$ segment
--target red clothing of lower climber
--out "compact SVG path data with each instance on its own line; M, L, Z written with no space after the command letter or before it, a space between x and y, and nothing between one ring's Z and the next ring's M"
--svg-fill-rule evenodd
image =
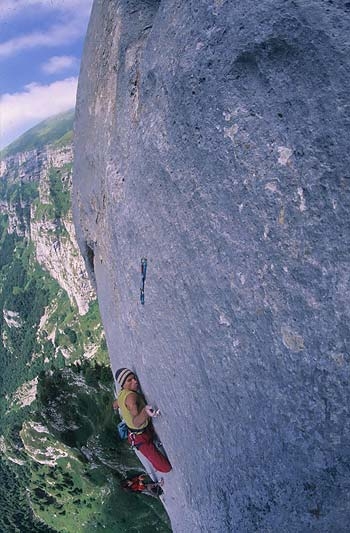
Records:
M158 411L154 410L151 406L147 405L143 396L139 390L139 383L134 373L130 369L122 368L116 371L115 377L121 388L116 401L114 403L114 409L119 408L122 417L128 428L128 442L147 458L156 470L162 473L168 473L173 468L168 460L158 449L154 443L154 432L151 419L157 415Z

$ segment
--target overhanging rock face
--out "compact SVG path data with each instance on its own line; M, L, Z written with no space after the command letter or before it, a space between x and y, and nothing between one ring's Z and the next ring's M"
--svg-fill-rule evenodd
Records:
M76 120L74 194L75 219L80 244L96 284L113 367L130 366L137 371L148 400L160 406L163 415L156 426L175 469L166 478L166 501L174 532L347 532L350 516L346 489L349 485L350 242L349 105L349 33L350 3L338 0L259 1L211 0L126 1L94 0L79 84ZM139 303L140 257L148 257L144 307Z

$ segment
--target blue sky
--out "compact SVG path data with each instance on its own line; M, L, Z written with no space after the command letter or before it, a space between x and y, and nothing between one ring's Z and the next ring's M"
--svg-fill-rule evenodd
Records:
M6 146L29 128L48 117L74 107L81 55L92 3L92 0L0 0L0 148Z

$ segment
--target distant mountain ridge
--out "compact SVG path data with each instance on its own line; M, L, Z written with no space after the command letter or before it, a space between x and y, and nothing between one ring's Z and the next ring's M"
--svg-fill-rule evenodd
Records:
M25 152L36 149L39 150L48 145L53 144L58 147L72 142L73 134L74 109L69 110L69 111L58 114L43 121L27 131L17 139L0 151L0 158L2 159L14 155L19 152Z

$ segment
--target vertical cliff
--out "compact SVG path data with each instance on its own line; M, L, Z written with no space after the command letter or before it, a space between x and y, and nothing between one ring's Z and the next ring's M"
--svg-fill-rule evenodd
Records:
M293 1L163 0L95 0L88 32L78 90L74 176L73 183L75 220L79 242L96 285L113 368L129 366L137 371L147 398L160 406L163 415L156 426L174 467L165 485L167 507L175 532L347 532L350 515L345 497L349 478L349 285L350 273L349 238L349 39L350 3L342 1L300 0ZM140 257L149 259L144 306L139 301Z

